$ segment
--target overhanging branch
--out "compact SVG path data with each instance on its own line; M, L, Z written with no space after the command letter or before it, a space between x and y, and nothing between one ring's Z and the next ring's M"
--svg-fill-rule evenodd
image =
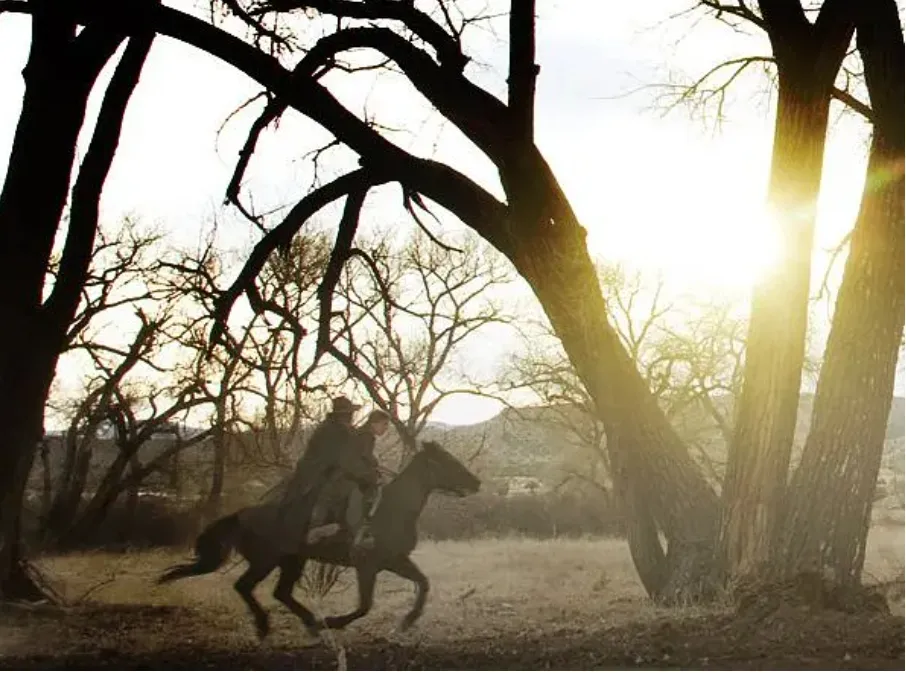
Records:
M411 1L391 0L370 0L366 3L348 0L272 0L261 4L249 13L258 15L273 11L280 12L307 8L342 18L377 20L394 20L402 23L417 36L435 49L438 60L443 66L461 73L468 60L464 55L457 40L441 28L431 17L415 7Z
M221 341L228 317L234 303L243 292L247 292L270 256L278 247L288 246L293 237L307 220L328 204L348 194L385 182L386 178L382 179L373 174L369 174L363 168L343 176L313 191L300 200L279 225L265 235L254 247L245 264L232 284L215 302L214 321L210 338L212 347Z

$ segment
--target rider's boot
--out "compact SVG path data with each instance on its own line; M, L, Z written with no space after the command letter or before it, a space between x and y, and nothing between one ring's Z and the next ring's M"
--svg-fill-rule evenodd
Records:
M306 541L309 544L315 544L324 539L337 534L341 530L341 526L336 523L331 523L319 526L318 526L309 530L307 534Z

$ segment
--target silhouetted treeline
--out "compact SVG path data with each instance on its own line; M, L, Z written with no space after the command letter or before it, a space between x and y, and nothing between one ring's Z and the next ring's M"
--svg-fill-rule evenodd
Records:
M601 536L623 536L623 525L618 510L600 496L562 491L557 493L527 494L508 497L484 493L464 499L435 497L430 500L424 511L419 524L420 533L424 539L441 540L460 540L517 535L543 539L558 537ZM53 551L69 551L91 549L120 550L162 547L178 547L190 545L205 523L200 508L192 506L176 506L163 498L145 497L136 503L118 502L110 510L104 523L80 538L68 541L65 547ZM26 537L36 544L37 514L26 517Z

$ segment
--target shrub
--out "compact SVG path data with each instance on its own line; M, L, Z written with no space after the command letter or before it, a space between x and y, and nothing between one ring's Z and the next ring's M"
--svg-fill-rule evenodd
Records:
M577 537L589 535L618 536L623 534L622 520L614 507L604 497L562 493L524 494L509 497L488 493L481 493L465 498L436 495L430 499L419 522L419 532L424 538L438 540L457 540L514 535L519 535L542 539L557 537ZM67 541L66 549L111 549L180 546L190 545L204 523L197 508L186 504L177 505L168 499L153 497L142 497L131 513L124 503L117 502L110 510L103 524L80 539Z
M460 499L434 495L429 501L419 523L420 534L435 540L501 536L516 534L537 538L574 537L589 535L618 536L623 535L623 524L618 512L605 498L560 493L522 494L510 497L486 493Z

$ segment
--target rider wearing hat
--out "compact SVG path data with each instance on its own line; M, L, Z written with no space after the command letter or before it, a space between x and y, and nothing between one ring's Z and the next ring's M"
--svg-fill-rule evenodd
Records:
M354 436L353 415L362 406L352 403L345 395L332 399L332 408L323 421L315 428L287 486L279 506L279 529L284 550L290 553L296 551L306 543L310 529L324 523L324 510L318 506L324 488L335 476L342 475L354 482L366 492L377 487L378 473L373 460L369 461L356 446L358 442Z

